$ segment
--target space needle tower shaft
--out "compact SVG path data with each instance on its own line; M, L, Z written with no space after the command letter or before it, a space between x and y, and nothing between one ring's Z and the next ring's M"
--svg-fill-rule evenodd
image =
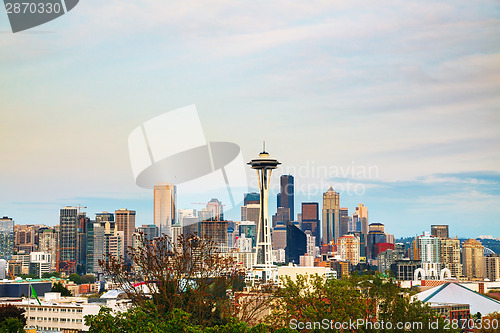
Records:
M270 157L269 153L265 152L265 143L262 151L257 158L252 160L247 164L257 171L259 181L260 197L260 211L259 222L257 230L256 250L254 258L254 267L261 269L264 273L262 277L264 281L271 277L270 276L271 267L273 266L272 255L271 229L269 221L269 189L272 170L277 168L281 163L275 159Z

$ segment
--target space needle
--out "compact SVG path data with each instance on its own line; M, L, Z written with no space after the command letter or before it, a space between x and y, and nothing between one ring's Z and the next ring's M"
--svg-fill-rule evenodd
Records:
M275 267L274 267L272 259L272 252L271 229L269 221L269 187L272 170L277 168L277 166L281 164L278 160L270 157L269 153L265 151L265 143L263 144L263 150L259 155L259 157L252 160L247 164L257 171L259 181L260 197L260 211L259 222L257 230L257 236L253 270L255 275L258 275L262 280L264 282L274 278Z

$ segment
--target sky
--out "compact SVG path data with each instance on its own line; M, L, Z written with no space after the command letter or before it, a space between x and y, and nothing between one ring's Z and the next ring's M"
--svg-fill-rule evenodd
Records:
M136 226L153 222L153 193L135 185L128 153L128 137L132 130L155 116L195 103L207 140L238 143L245 162L257 156L265 139L267 150L283 164L273 175L273 190L277 188L280 173L295 175L297 213L302 201L319 201L330 186L341 193L340 203L352 213L359 202L369 209L369 221L385 223L387 232L402 237L430 231L430 224L450 224L450 236L471 237L482 235L500 236L500 4L496 1L271 1L166 1L82 0L72 11L50 23L13 35L4 9L0 9L0 215L12 217L17 224L58 224L59 209L67 205L84 205L89 215L126 207L137 211ZM178 208L203 208L187 193L178 193ZM227 218L239 220L239 208L225 213ZM256 175L248 169L248 182L254 190ZM271 214L275 211L275 196L271 196Z

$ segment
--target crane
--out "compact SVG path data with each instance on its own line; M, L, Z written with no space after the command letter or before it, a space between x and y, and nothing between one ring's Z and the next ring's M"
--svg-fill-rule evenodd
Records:
M78 210L78 214L79 216L82 208L84 209L88 208L85 206L81 206L80 204L77 206Z

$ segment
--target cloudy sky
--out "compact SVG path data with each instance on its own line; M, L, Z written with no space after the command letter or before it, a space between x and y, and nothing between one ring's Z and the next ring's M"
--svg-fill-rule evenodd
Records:
M369 207L370 222L384 222L387 231L398 236L419 234L430 229L430 224L450 224L451 236L500 235L500 4L496 1L231 1L163 1L83 0L71 12L47 24L28 31L12 34L5 10L0 9L0 215L12 216L18 224L39 223L51 225L58 223L59 207L82 204L90 215L103 210L113 211L123 207L137 210L137 224L152 223L152 192L136 186L130 166L127 143L129 133L142 123L165 112L195 103L208 141L229 141L240 145L245 161L258 154L264 139L270 152L282 162L281 171L296 175L296 213L302 201L321 201L321 193L331 185L341 193L341 205L353 210L359 202ZM178 193L179 208L200 208L187 193ZM226 216L238 220L238 210ZM248 172L249 183L256 176Z

